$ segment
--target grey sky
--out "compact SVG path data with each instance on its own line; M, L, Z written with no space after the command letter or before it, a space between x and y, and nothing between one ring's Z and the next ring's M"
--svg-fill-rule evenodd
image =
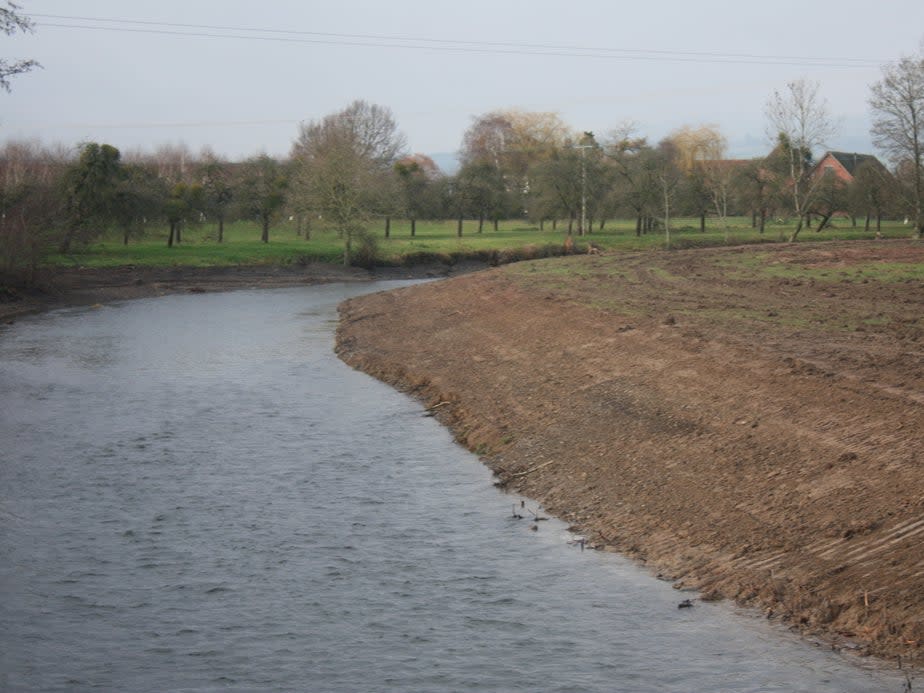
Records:
M868 87L880 77L879 65L919 49L924 35L924 3L919 0L777 0L757 3L737 1L474 0L447 2L436 0L263 0L18 0L38 24L36 34L3 39L4 56L37 58L45 69L14 78L12 94L0 94L0 139L33 138L70 145L87 140L105 141L123 149L154 149L158 144L184 142L195 151L206 145L233 159L257 153L287 154L299 121L319 118L359 98L391 107L414 152L455 152L473 116L507 107L557 112L573 129L605 134L623 121L636 121L640 132L655 141L681 125L718 124L729 140L731 156L754 156L767 150L763 108L772 91L799 77L818 81L841 128L831 147L869 152ZM49 15L143 22L138 24L53 18Z

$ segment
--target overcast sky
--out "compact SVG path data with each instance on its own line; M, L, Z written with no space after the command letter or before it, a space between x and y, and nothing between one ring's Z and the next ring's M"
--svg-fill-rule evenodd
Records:
M731 156L754 156L767 151L764 106L773 91L800 77L817 81L841 127L830 148L871 152L867 95L883 64L920 49L924 38L924 3L920 0L774 0L770 2L719 1L521 0L262 0L17 0L37 24L35 34L2 39L4 57L35 57L44 69L14 78L12 94L0 93L0 139L31 138L71 145L93 139L127 150L183 141L195 151L206 145L235 160L258 153L287 155L300 121L320 118L359 98L391 108L413 151L431 154L456 151L473 116L508 107L557 112L572 128L604 135L624 121L636 121L640 133L655 141L682 125L717 124L729 140Z

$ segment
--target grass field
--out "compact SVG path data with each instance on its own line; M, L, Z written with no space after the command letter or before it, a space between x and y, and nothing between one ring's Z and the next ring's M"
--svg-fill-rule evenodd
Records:
M338 263L343 261L343 242L333 230L313 229L309 240L297 234L294 223L287 221L271 227L269 244L260 243L260 228L253 222L237 222L225 225L224 243L217 243L217 228L213 223L184 228L182 243L171 248L166 247L167 228L150 227L142 238L132 239L124 246L118 233L105 235L97 241L66 254L53 254L46 259L49 266L113 267L122 266L202 266L322 263ZM566 235L566 224L560 224L554 232L548 222L543 230L522 220L503 221L496 232L489 222L479 234L477 221L465 221L461 238L457 237L455 221L417 222L415 238L410 236L410 223L404 220L392 220L390 238L384 238L384 222L368 229L377 244L377 262L381 264L410 264L429 261L450 262L463 259L481 259L498 262L560 254ZM771 224L762 235L750 227L750 218L729 218L727 228L713 221L704 234L699 231L698 219L672 219L671 247L680 248L784 241L793 227L788 224ZM627 251L664 248L666 244L663 230L636 237L633 220L608 220L602 231L597 227L585 237L573 237L578 251L593 243L604 251ZM854 228L843 220L839 225L819 233L812 229L802 230L799 241L842 240L875 237L875 232L864 232L862 226ZM882 237L910 237L910 229L898 223L883 224Z

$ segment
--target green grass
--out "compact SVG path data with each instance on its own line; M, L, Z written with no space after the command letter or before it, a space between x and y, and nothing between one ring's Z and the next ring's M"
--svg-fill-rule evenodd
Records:
M237 222L226 225L223 244L217 244L217 227L211 223L183 229L183 243L171 248L166 247L167 228L152 227L141 237L124 246L118 233L105 234L96 242L75 249L67 255L50 254L45 262L52 266L111 267L124 266L212 266L277 264L282 265L312 262L335 263L343 261L343 241L332 231L315 228L309 240L297 235L294 223L287 221L271 227L269 244L260 243L260 229L254 222ZM468 220L464 224L462 238L456 236L456 221L417 222L416 237L410 237L410 223L404 220L393 220L391 227L391 238L384 238L384 222L379 222L368 230L377 237L379 261L388 264L408 264L431 261L451 262L463 259L477 259L500 262L543 257L560 253L566 234L566 224L560 223L554 232L548 222L543 230L522 220L503 221L496 232L491 223L485 223L483 233L477 233L477 222ZM672 249L774 242L789 235L790 226L769 226L763 235L750 228L749 218L732 218L727 228L712 224L704 234L698 231L698 219L673 219ZM663 230L636 237L633 220L609 220L602 231L597 228L583 238L574 236L575 243L579 250L592 243L607 251L638 251L665 248ZM817 233L812 230L803 231L800 241L872 238L876 234L847 226ZM897 224L883 228L883 237L908 237L909 229Z
M812 281L818 283L838 283L843 282L862 283L866 282L887 283L897 283L916 280L924 280L924 266L911 262L889 262L873 260L852 263L848 266L814 264L809 266L793 262L781 262L774 256L759 252L748 256L732 258L716 258L715 263L724 268L729 279L751 279L759 277L800 281Z

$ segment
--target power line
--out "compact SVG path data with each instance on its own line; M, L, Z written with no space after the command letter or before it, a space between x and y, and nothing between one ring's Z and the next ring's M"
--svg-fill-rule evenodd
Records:
M806 56L766 55L754 54L632 49L525 43L511 43L367 34L350 34L201 24L193 24L61 15L33 14L37 18L60 20L56 22L41 22L41 26L57 28L208 38L304 44L443 51L451 52L604 59L630 61L713 63L773 65L808 67L862 68L878 67L885 62L870 59L842 57L817 58ZM63 22L96 22L92 24L59 23Z

